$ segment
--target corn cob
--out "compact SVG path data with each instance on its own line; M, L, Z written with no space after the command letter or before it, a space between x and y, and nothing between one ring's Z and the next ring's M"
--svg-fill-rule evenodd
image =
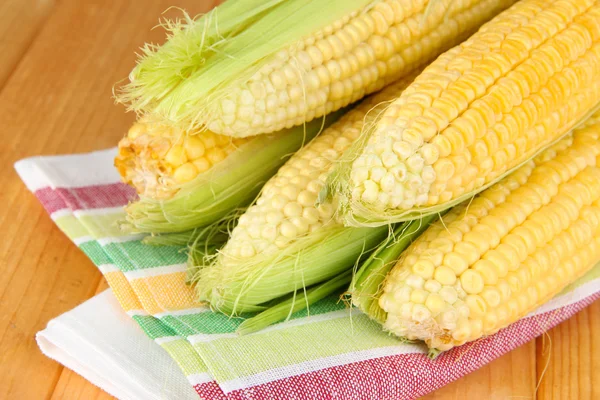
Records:
M332 191L341 190L340 205L348 225L376 225L401 221L437 212L472 196L524 163L542 149L555 142L587 117L600 101L600 8L600 2L591 0L522 0L485 25L467 41L445 53L432 63L396 101L390 105L373 128L364 132L370 136L366 144L339 173Z
M257 305L334 276L351 267L362 254L382 240L388 232L388 228L370 229L344 228L334 217L335 204L325 202L317 206L317 197L337 159L349 148L358 137L362 126L375 116L385 106L385 102L395 98L411 81L414 74L391 85L378 94L366 99L297 153L265 184L259 197L238 220L238 225L231 231L230 238L210 267L201 269L197 278L197 289L201 301L209 301L214 308L229 314L255 310Z
M331 0L326 2L315 0L258 0L225 3L199 20L167 24L171 31L168 42L160 48L148 47L118 99L134 110L162 117L166 122L186 128L206 128L216 133L241 137L276 131L306 122L341 108L373 92L435 58L439 53L460 42L491 17L512 4L515 0ZM263 39L268 31L268 40Z
M155 122L141 121L133 125L126 137L119 143L119 152L115 159L115 164L125 182L135 187L141 199L126 206L127 220L121 227L127 231L159 233L182 232L218 223L235 209L249 204L259 192L261 187L291 155L341 115L341 111L305 125L271 134L242 139L237 139L205 132L201 134L190 135L173 128Z
M435 223L405 251L385 280L378 304L386 314L384 328L399 336L426 341L429 347L443 351L493 333L524 316L548 300L600 261L600 119L596 118L498 183L468 202L454 208L442 218L444 223Z
M134 187L140 196L158 199L168 199L174 196L181 185L192 180L226 158L249 139L234 139L226 136L213 134L212 132L195 133L186 133L177 129L142 120L135 123L129 130L127 134L119 143L119 152L115 160L115 166L123 178L124 182Z

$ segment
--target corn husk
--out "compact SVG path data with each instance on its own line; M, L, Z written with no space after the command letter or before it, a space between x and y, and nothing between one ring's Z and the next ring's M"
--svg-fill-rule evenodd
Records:
M168 32L167 42L163 46L147 45L142 49L137 65L129 75L129 83L123 86L117 94L117 101L126 104L128 108L142 114L147 114L187 130L205 125L211 118L210 110L236 82L245 81L281 49L343 17L370 4L373 0L261 0L229 0L209 12L195 19L186 14L182 20L166 21L162 24Z
M331 278L352 269L362 257L366 257L389 233L389 227L369 228L348 228L337 225L319 231L299 240L277 253L262 257L255 257L232 268L224 268L216 263L200 269L195 279L199 300L208 302L213 309L229 315L236 315L246 312L265 311L265 303Z
M270 325L275 323L289 320L296 313L303 310L310 312L310 306L319 301L345 288L352 279L352 271L350 270L324 282L317 284L312 287L305 289L301 289L279 302L275 305L241 323L236 332L241 335L252 333L260 330Z
M260 191L262 186L292 154L313 138L323 129L336 120L344 112L342 110L324 118L312 121L302 126L295 127L271 134L257 136L243 144L224 160L186 184L183 184L172 198L163 200L141 196L139 200L126 206L127 218L122 224L122 229L129 232L167 233L188 231L213 224L221 220L234 209L249 204Z
M378 299L386 277L389 272L395 264L400 255L410 244L414 240L433 222L439 217L436 215L430 215L423 218L400 224L396 227L392 234L387 237L372 253L369 258L364 261L354 275L350 284L349 290L351 297L352 303L372 318L381 323L385 323L386 313L379 307Z

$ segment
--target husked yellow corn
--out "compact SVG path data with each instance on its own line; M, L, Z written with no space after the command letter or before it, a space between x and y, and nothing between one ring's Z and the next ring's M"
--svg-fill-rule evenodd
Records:
M600 101L600 2L592 0L522 0L484 26L468 40L444 54L431 64L383 114L364 149L354 162L351 170L349 202L354 208L350 212L366 220L400 221L409 212L427 211L450 201L463 199L498 179L530 158L541 149L556 141L586 117Z
M178 190L181 185L192 180L198 175L208 170L214 165L222 161L247 139L233 139L229 137L208 132L196 133L184 132L174 128L142 121L137 121L129 130L127 134L119 143L119 152L115 160L115 164L124 181L136 188L139 195L156 199L167 199L172 197Z
M228 89L225 96L198 120L202 120L212 132L238 137L242 137L275 131L301 124L339 109L379 89L430 61L441 52L460 42L491 17L512 4L515 0L437 0L431 6L432 0L383 0L371 4L363 10L356 11L276 54L246 81Z
M443 351L493 333L524 316L551 298L597 263L600 259L600 121L596 118L507 177L474 198L453 209L437 223L429 227L402 255L386 279L378 305L388 314L384 328L399 336L426 341L429 347Z
M265 185L258 200L239 219L238 224L232 231L229 240L221 251L219 263L224 266L238 264L257 255L266 256L288 246L300 238L306 236L327 226L342 226L334 217L335 206L330 201L317 205L317 197L335 163L360 135L361 129L367 117L372 118L385 107L385 103L398 96L414 77L414 74L389 85L379 93L368 98L324 131L320 135L290 158Z

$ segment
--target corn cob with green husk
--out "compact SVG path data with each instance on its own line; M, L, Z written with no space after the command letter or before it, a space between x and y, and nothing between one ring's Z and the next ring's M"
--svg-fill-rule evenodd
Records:
M522 0L485 25L473 36L434 61L395 102L389 105L377 123L365 130L365 145L348 156L331 180L331 192L339 192L340 209L348 225L373 226L406 220L437 212L471 197L526 162L542 149L558 140L587 117L600 101L600 2L591 0Z
M156 233L183 232L219 223L235 209L250 203L259 192L261 187L291 155L342 114L337 112L323 119L315 120L307 124L271 134L242 139L236 139L211 133L191 134L155 122L141 121L132 126L128 134L119 144L119 152L115 160L115 165L125 181L135 187L141 199L126 206L127 220L122 227L127 230Z
M134 123L126 135L119 143L118 148L119 152L115 160L115 166L123 178L125 182L134 187L141 196L161 200L166 200L172 198L183 184L191 181L199 175L207 171L213 166L223 161L241 145L250 139L234 139L226 136L214 134L210 132L186 132L156 123L151 123L142 119Z
M557 294L600 261L600 112L583 126L476 197L452 209L438 222L429 227L396 261L386 260L386 267L365 265L353 285L355 303L384 325L385 329L401 337L424 340L430 348L443 351L493 333L524 316Z
M208 129L216 133L240 137L272 132L304 123L337 110L405 75L435 58L438 54L463 40L484 22L512 4L515 0L345 0L239 0L226 2L200 18L165 23L170 34L164 46L148 46L117 98L131 109L185 130Z
M388 235L389 227L371 228L346 228L334 219L335 204L326 201L317 206L317 197L337 159L346 151L359 136L362 126L375 117L388 101L398 96L414 76L410 76L391 85L379 93L365 100L292 157L263 188L261 194L256 201L239 219L238 224L231 232L229 240L208 267L199 270L197 277L197 290L201 301L208 301L214 309L230 314L261 310L264 303L336 276L350 269L359 259Z

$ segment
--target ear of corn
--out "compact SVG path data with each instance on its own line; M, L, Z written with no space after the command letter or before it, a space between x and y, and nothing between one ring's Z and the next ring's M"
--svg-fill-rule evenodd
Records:
M365 130L366 145L348 157L332 182L332 192L340 191L340 207L348 225L371 226L406 220L443 210L468 198L492 184L524 163L544 148L557 141L571 129L587 118L600 101L600 51L600 3L592 0L566 0L562 1L522 0L487 24L468 40L444 54L426 68L410 87L383 112L377 123Z
M118 96L118 100L129 105L130 109L150 115L187 130L201 128L236 137L242 137L276 131L306 122L336 110L380 89L386 84L409 73L468 36L480 25L511 4L515 0L278 0L228 1L200 18L165 24L170 32L167 43L160 47L148 46L138 64L130 75L130 81Z
M384 328L407 339L422 339L432 348L443 351L493 333L524 316L557 294L600 261L600 120L593 119L584 126L472 200L454 208L439 222L428 228L402 255L385 279L379 298L380 312L375 314L385 320Z
M341 111L310 123L272 134L258 136L240 141L216 135L188 136L168 130L164 133L156 130L141 129L135 126L121 143L120 152L115 161L125 181L134 185L138 190L141 199L126 206L127 220L123 225L124 230L157 233L182 232L210 225L219 221L236 208L250 203L259 192L261 187L291 155L341 115ZM190 164L194 176L182 180L178 179L178 172ZM211 164L206 170L200 171L197 163ZM189 144L193 140L198 140L193 147Z
M429 215L429 216L398 225L392 234L387 237L368 258L362 263L360 267L353 276L349 289L352 297L352 303L358 307L369 316L382 324L385 322L386 315L384 311L379 307L378 300L381 294L382 287L382 283L392 268L396 263L401 254L431 223L437 219L438 215Z
M186 132L160 124L141 120L134 123L126 135L119 143L118 148L119 152L115 159L115 166L121 175L124 181L135 188L140 196L161 200L166 200L171 198L178 192L182 185L193 180L198 176L224 160L242 145L252 139L233 139L229 137L208 132Z
M360 257L379 243L388 233L388 226L376 229L346 228L334 219L335 205L329 200L317 205L317 197L337 159L349 148L359 135L362 125L369 123L385 105L387 101L396 97L410 82L414 76L410 76L391 85L378 94L366 99L297 153L266 183L256 201L238 220L238 224L231 232L229 240L209 266L199 270L197 278L197 288L200 300L207 301L216 309L229 314L255 310L260 304L330 278L352 267Z

